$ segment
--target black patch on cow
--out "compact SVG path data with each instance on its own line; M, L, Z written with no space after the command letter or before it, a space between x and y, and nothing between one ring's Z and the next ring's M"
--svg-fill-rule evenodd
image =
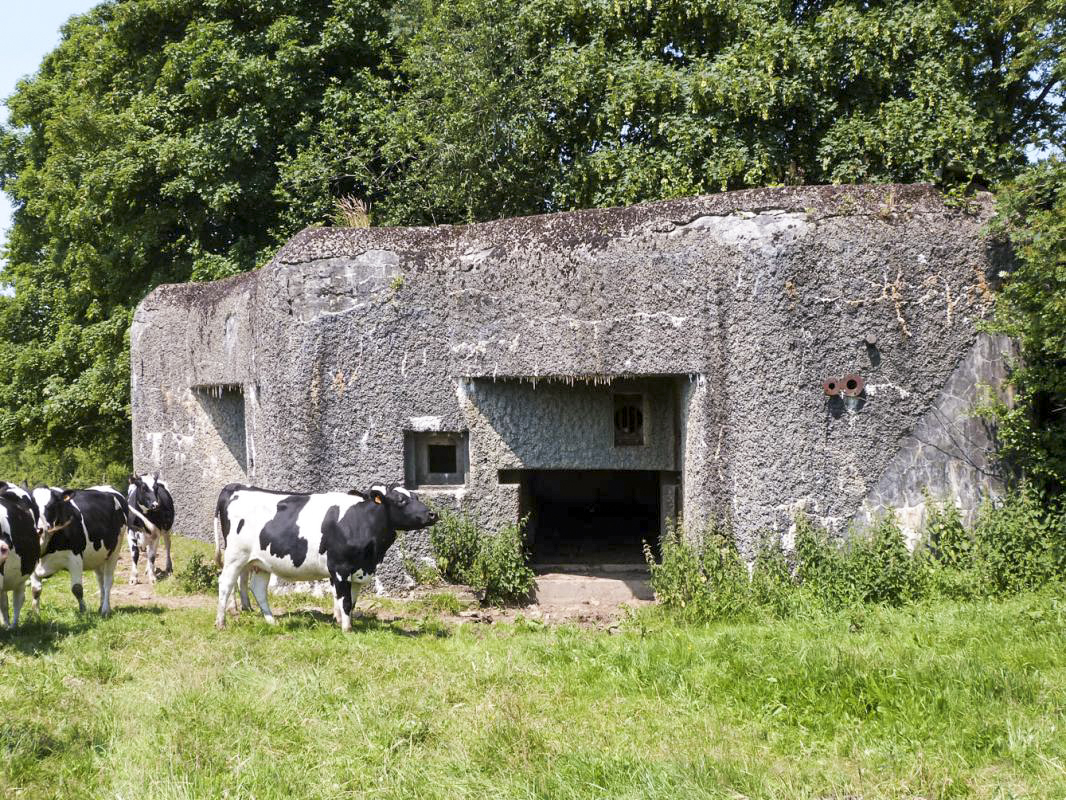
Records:
M239 535L243 527L245 522L245 518L241 518L238 523L236 530L236 534L238 534Z
M386 510L382 504L365 501L353 505L341 517L339 506L331 506L323 519L320 552L326 555L326 564L332 581L335 577L346 583L351 576L361 570L367 576L373 575L396 537L395 530L389 525Z
M169 531L173 526L175 512L173 499L168 490L160 481L156 480L152 490L143 482L131 483L128 498L131 511L135 510L146 518L152 525L161 530ZM145 530L145 526L139 517L130 512L128 520L128 525L131 529L139 531ZM150 508L153 501L159 505L155 508Z
M169 531L173 526L175 514L174 501L166 486L157 481L155 491L159 506L145 515L158 529Z
M300 494L290 491L279 491L262 488L239 483L232 483L227 485L221 490L216 503L215 516L219 519L223 548L227 542L230 530L231 524L228 514L228 505L234 493L238 491L251 491L288 497Z
M278 558L289 557L295 567L299 567L306 559L309 542L298 534L297 518L310 499L310 495L289 495L278 502L275 516L263 526L259 538L260 547Z
M5 507L11 531L10 537L0 532L0 537L7 541L10 548L20 559L20 570L23 575L31 574L40 557L40 547L39 538L35 529L35 516L30 510L31 505L22 496L12 494L0 495L0 503Z
M227 544L230 526L230 522L227 509L229 502L236 491L251 488L243 484L237 483L232 483L226 485L220 492L216 504L215 515L219 520L222 537L223 547Z
M52 535L46 549L45 554L70 550L74 555L81 555L90 543L94 549L105 549L109 555L117 548L122 528L127 524L128 506L126 498L119 493L94 490L78 490L73 493L72 502L52 499L59 504L59 514L51 524L65 524L63 528Z

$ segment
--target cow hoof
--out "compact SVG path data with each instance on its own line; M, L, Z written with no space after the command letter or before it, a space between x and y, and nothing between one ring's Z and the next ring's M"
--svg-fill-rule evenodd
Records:
M225 621L223 620L218 620L215 624L216 629L221 631L225 629Z
M131 576L128 581L129 585L135 585L139 582L135 576Z

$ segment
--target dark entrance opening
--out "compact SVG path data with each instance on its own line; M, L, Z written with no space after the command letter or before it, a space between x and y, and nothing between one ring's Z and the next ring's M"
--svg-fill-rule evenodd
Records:
M522 483L523 514L529 514L528 532L534 566L575 566L644 565L643 544L646 540L657 551L660 528L660 472L650 471L590 470L530 470L510 474Z

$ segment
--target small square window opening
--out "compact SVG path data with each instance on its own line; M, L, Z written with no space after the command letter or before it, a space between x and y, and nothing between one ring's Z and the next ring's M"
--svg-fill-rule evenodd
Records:
M464 432L435 432L407 431L405 435L405 481L408 488L461 486L465 484L469 461L467 441L469 436Z
M457 473L457 448L455 444L428 444L428 473Z

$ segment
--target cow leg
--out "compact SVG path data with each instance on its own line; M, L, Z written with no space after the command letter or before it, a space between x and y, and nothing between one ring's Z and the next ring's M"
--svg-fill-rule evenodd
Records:
M116 552L116 557L108 560L97 572L101 596L100 612L101 616L107 616L111 614L110 593L114 580L114 575L117 564L117 549Z
M0 621L5 628L14 626L9 623L8 608L7 591L0 586ZM2 581L2 577L0 577L0 581Z
M335 603L339 610L339 621L343 632L351 632L351 615L353 607L352 592L352 586L349 578L334 578L333 583L336 598Z
M166 553L165 574L170 575L173 571L173 565L171 557L171 531L165 528L162 532Z
M263 570L255 570L248 580L250 584L251 590L254 595L266 622L271 625L277 624L269 606L268 597L268 588L270 573Z
M249 597L249 584L250 574L255 571L254 568L247 568L241 574L238 583L241 605L241 611L251 611L252 609Z
M367 581L360 582L353 579L351 583L352 587L351 593L352 597L352 610L351 615L353 619L364 619L364 613L356 608L360 594L367 584Z
M251 611L252 609L249 597L249 577L254 568L248 567L240 573L237 586L238 591L234 593L234 604L235 614L239 614L245 611Z
M18 625L21 609L24 603L25 595L25 580L16 585L12 592L13 598L13 617L11 627L14 628Z
M137 574L139 555L139 550L137 533L130 529L127 534L127 539L131 556L131 564L129 580L129 584L133 585L137 583Z
M83 596L83 567L81 557L71 557L68 566L70 576L71 592L77 600L79 605L79 612L84 613L86 609Z
M31 584L32 603L33 611L38 616L40 612L39 608L40 598L43 586L41 578L45 577L39 565L33 573L30 580Z
M146 575L149 583L154 584L156 580L155 567L155 562L158 546L158 534L147 534L147 554Z
M245 563L236 558L225 563L219 578L219 597L216 616L216 627L220 629L224 628L226 607L230 597L246 565Z

